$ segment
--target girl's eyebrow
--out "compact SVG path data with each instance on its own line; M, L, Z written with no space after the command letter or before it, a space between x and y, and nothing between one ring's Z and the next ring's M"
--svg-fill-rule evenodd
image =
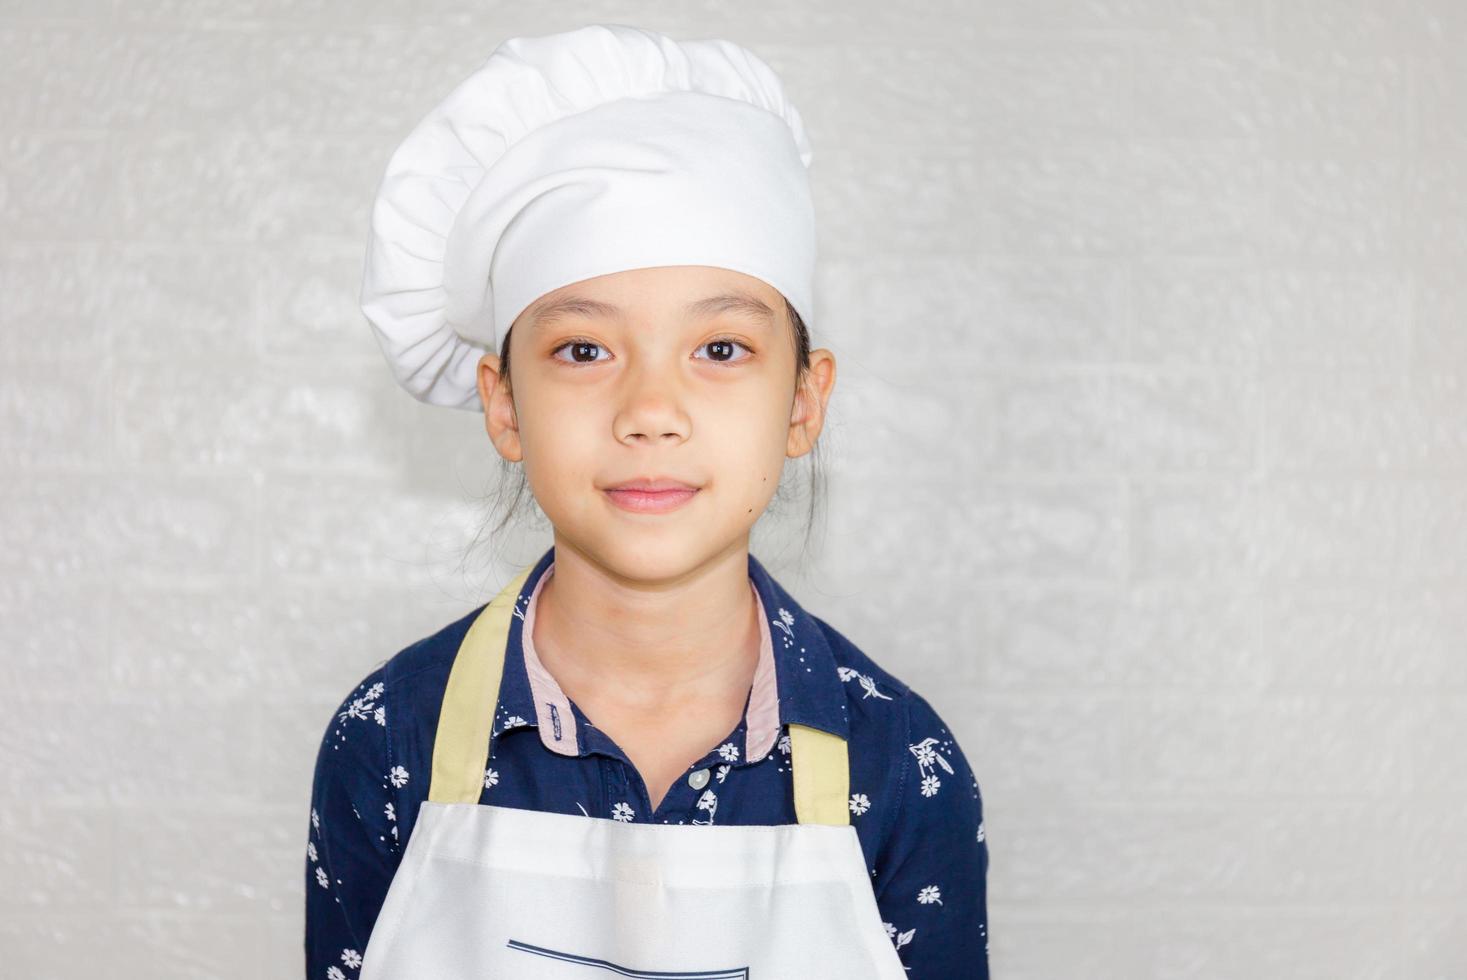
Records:
M731 312L773 323L775 316L774 312L766 303L754 296L740 292L717 295L690 303L685 308L684 312L691 317L706 317L725 312Z
M716 295L688 303L683 310L686 316L702 318L725 312L731 312L773 323L775 315L773 310L761 300L750 294L736 292ZM623 313L621 307L584 297L571 295L547 304L537 310L532 317L532 326L537 326L567 317L616 317Z

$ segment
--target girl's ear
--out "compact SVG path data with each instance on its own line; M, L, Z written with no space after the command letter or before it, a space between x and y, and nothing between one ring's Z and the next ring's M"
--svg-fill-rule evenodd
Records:
M810 366L801 384L797 386L792 409L787 445L787 455L792 458L800 456L812 450L823 427L829 398L836 380L836 363L834 354L826 348L810 351Z
M513 402L500 374L500 357L492 353L484 353L479 361L477 373L477 385L485 416L485 427L492 443L501 456L512 462L522 461L522 452Z

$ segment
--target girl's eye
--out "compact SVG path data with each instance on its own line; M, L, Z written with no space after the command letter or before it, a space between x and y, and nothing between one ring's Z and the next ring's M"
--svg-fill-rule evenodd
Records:
M699 350L712 350L717 352L710 359L716 362L727 363L735 363L748 357L735 359L731 348L738 347L742 348L752 356L752 350L742 343L731 338L719 338L700 346Z
M602 346L592 341L577 338L567 341L550 352L552 357L569 363L588 364L603 360L596 354L605 350ZM710 360L721 363L735 363L746 358L734 358L733 347L742 348L752 356L752 350L742 343L731 338L719 338L700 346L699 350L711 350ZM560 352L568 349L572 353L569 359L559 356Z
M705 351L711 347L720 353L710 359L718 364L738 364L738 361L747 361L748 358L733 358L732 348L743 348L753 356L754 351L748 351L748 346L741 343L731 337L717 337L717 340L710 340L698 349Z
M605 350L598 344L589 340L579 339L573 339L558 346L550 354L556 359L567 360L557 356L561 350L570 349L572 353L571 362L585 364L594 363L601 358L596 357L594 353Z

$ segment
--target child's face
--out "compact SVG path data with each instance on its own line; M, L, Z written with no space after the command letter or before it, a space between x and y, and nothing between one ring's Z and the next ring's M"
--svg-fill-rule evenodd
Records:
M543 295L516 320L510 335L510 393L499 383L497 355L481 358L478 381L489 435L503 457L523 463L530 488L561 539L632 575L667 575L730 548L747 546L747 535L776 490L784 460L808 452L819 433L834 377L834 357L826 350L811 351L811 375L797 397L795 338L781 293L760 279L729 270L704 266L675 266L630 270L585 280ZM665 512L631 512L619 506L605 488L634 479L669 477L699 488L683 505ZM738 308L689 312L688 305L732 293L765 303L773 315L763 317ZM550 306L573 297L615 307L619 312L581 307L543 316Z

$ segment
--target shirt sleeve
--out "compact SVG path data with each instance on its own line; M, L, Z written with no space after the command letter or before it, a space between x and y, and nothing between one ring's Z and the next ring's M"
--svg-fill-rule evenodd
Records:
M982 801L978 783L961 748L934 709L915 690L908 693L908 731L906 743L898 748L904 757L892 762L905 768L889 849L883 867L878 869L876 898L882 919L911 980L985 980L989 977L986 893L988 854L984 831Z
M305 866L305 952L307 980L354 980L359 974L365 947L402 854L396 828L394 773L390 758L384 668L377 668L339 705L323 736L315 765Z

